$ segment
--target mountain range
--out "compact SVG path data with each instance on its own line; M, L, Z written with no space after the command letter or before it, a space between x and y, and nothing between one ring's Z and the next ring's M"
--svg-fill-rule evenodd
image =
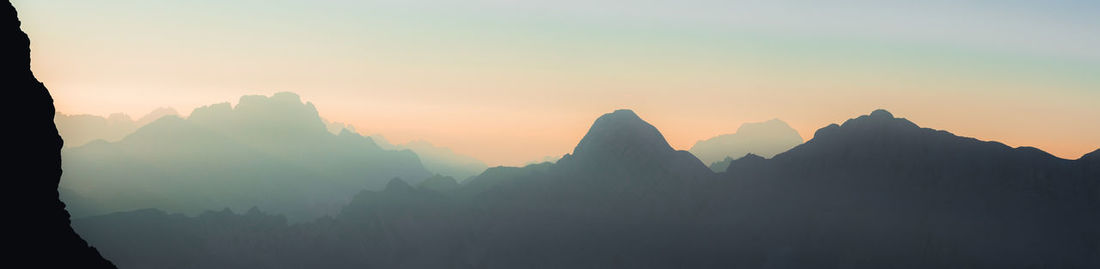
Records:
M104 117L94 115L82 114L70 115L59 112L55 114L54 120L59 132L65 139L67 147L74 147L83 145L96 140L102 140L110 142L115 142L134 132L139 128L165 116L178 116L177 112L170 108L158 108L135 121L129 116L122 113L117 113Z
M93 141L100 140L107 142L116 142L133 133L142 127L156 120L166 116L181 116L173 108L159 108L136 120L123 113L115 113L105 117L86 114L77 114L73 115L60 113L56 114L54 120L59 132L66 139L65 148L71 148L85 145ZM433 173L465 179L478 174L485 170L487 166L484 162L472 157L457 153L448 148L437 146L422 140L417 140L395 146L378 133L368 136L376 145L386 150L410 150L416 153L427 170ZM328 131L337 136L346 130L352 133L359 133L354 126L340 122L329 121L322 118L323 123Z
M240 210L256 206L288 216L293 220L305 220L336 213L357 192L364 189L380 189L394 176L417 182L431 176L414 153L408 150L394 151L381 149L370 138L346 131L336 135L329 133L311 103L303 103L297 95L283 92L269 96L243 96L235 107L224 103L197 108L186 118L166 116L144 126L117 142L96 141L83 146L65 149L63 153L65 174L61 185L62 197L73 205L70 209L74 215L83 216L149 207L192 214L213 208L229 207Z
M253 209L241 215L224 209L190 217L149 209L77 219L72 226L121 267L232 267L531 268L713 268L1096 268L1100 260L1100 150L1075 160L1060 159L1038 150L956 136L946 131L925 128L881 110L822 128L809 141L770 158L749 154L731 162L724 173L714 173L692 154L671 148L658 130L627 109L600 116L572 152L555 163L491 168L459 185L440 177L427 184L391 178L383 189L360 192L335 215L297 223Z

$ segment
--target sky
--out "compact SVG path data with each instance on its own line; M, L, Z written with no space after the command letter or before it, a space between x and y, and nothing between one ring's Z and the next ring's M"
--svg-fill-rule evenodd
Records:
M1100 15L1100 1L939 1L892 1L584 0L268 1L14 0L25 30L32 40L32 71L50 90L60 113L105 115L122 111L136 118L159 107L172 107L185 114L197 106L236 100L242 95L292 91L316 105L323 118L353 124L360 132L383 135L392 142L425 140L480 159L491 165L517 165L570 152L597 116L627 107L658 128L675 148L686 149L697 141L733 131L742 123L782 118L809 140L816 129L882 108L923 126L1015 146L1035 146L1062 158L1075 159L1100 147Z

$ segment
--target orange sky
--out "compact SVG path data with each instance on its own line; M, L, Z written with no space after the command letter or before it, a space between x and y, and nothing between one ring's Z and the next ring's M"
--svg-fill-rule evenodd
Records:
M906 4L900 9L885 1L856 9L806 9L768 4L692 8L675 4L619 8L603 1L564 6L477 1L434 5L371 2L275 3L261 8L228 1L14 1L32 42L32 70L50 88L60 112L105 115L119 111L137 117L158 107L173 107L185 114L197 106L235 100L242 95L291 91L316 104L323 117L352 124L365 133L378 133L397 143L420 139L478 158L492 165L516 165L569 152L597 116L621 108L629 108L660 129L675 148L688 149L695 141L735 131L741 123L782 118L809 140L815 130L882 107L919 125L1016 146L1035 146L1063 158L1075 159L1100 147L1100 32L1094 13L1048 7L1006 9L1023 2L992 6Z

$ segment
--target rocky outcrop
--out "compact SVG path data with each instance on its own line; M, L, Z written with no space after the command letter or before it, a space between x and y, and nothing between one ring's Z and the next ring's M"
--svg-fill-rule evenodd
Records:
M10 141L18 141L18 145L9 145L4 152L6 157L5 195L9 206L5 216L5 267L48 268L110 268L115 267L77 235L70 226L69 215L58 196L58 185L61 174L61 149L63 142L53 122L55 111L52 98L44 85L35 78L30 69L29 37L20 30L20 23L13 5L8 1L0 9L0 34L4 41L0 51L0 84L8 93L15 106L6 106L5 115L18 115L9 118L14 126L20 127L18 132L5 132Z

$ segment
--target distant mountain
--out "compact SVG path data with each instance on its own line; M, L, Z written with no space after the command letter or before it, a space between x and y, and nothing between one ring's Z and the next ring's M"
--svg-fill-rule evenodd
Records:
M100 116L82 114L78 115L68 115L56 112L54 119L59 132L66 142L65 147L70 148L84 145L94 140L104 140L110 142L115 142L132 133L142 126L165 116L178 116L177 112L170 108L159 108L135 121L126 114L118 113L112 114L105 118Z
M730 162L727 173L713 173L690 153L673 150L658 131L629 110L621 110L600 117L570 155L556 163L491 168L454 189L450 179L440 176L416 185L391 179L383 191L362 191L336 216L293 225L265 223L257 212L240 215L224 212L215 222L202 216L182 219L154 211L138 211L76 220L74 227L103 249L103 253L123 266L134 264L189 264L193 267L273 267L503 268L1098 268L1100 259L1100 153L1090 153L1078 160L1062 160L1033 148L1014 148L924 128L882 110L820 129L810 141L768 159L751 153ZM193 245L178 255L164 256L142 245L160 246L154 234L168 234L177 245Z
M303 103L294 93L278 93L271 96L243 96L235 107L225 103L196 108L187 119L174 116L164 117L139 129L118 142L96 142L63 151L65 178L62 185L65 197L81 197L94 202L95 208L84 208L87 212L73 212L75 216L151 207L191 214L207 209L228 207L241 210L255 205L298 221L335 213L358 191L364 189L381 189L391 177L407 178L416 182L430 176L412 151L384 151L367 138L347 131L335 136L328 132L311 103Z
M481 173L488 167L485 163L473 157L457 153L448 148L436 146L426 141L420 140L416 140L403 144L397 145L397 149L407 149L416 153L420 158L426 169L434 173L451 176L459 180L463 180Z
M326 128L329 132L337 135L341 133L345 130L355 133L359 133L358 132L355 127L355 126L341 122L330 121L326 119L322 118L322 122L325 124ZM388 142L380 141L376 141L374 142L384 149L393 149L383 145L388 145Z
M709 164L714 172L723 172L731 160L744 156L751 153L766 158L770 158L775 155L790 149L802 143L803 139L798 132L779 119L774 119L763 122L742 124L735 133L721 135L697 142L689 151L705 163Z
M425 168L433 173L445 175L454 177L461 181L478 174L484 171L488 167L485 163L473 157L457 153L448 148L436 146L424 140L416 140L406 143L398 145L393 144L380 134L375 134L367 136L381 148L387 150L410 150L416 153L420 158ZM329 131L337 134L345 129L353 133L357 132L355 126L339 122L332 122L325 120L326 127Z

